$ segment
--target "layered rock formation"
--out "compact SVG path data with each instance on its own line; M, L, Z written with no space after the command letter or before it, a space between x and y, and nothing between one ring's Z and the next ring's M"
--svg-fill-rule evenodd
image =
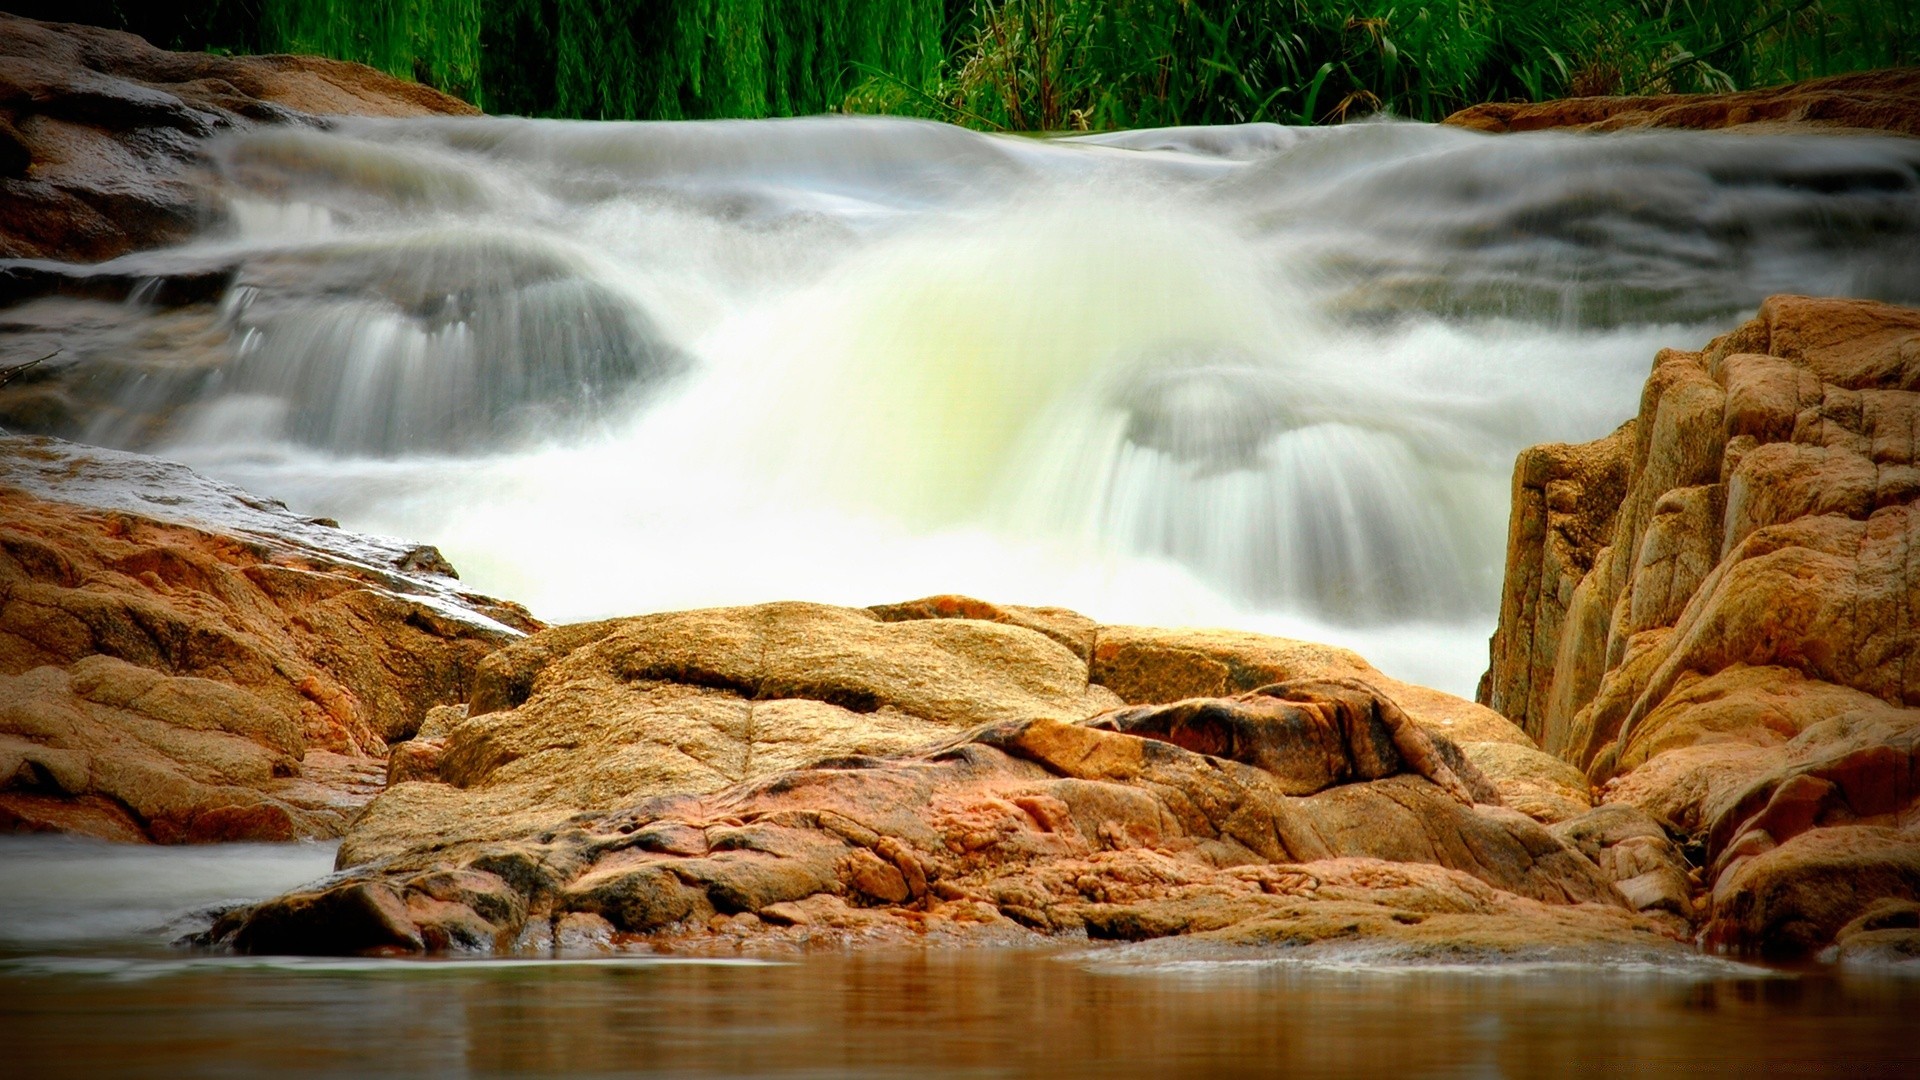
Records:
M208 211L191 173L207 134L263 122L313 123L315 117L336 114L403 116L476 113L472 107L446 95L356 64L299 56L232 57L162 51L131 34L75 25L38 22L0 13L0 257L91 262L184 238Z
M1821 949L1843 934L1897 931L1899 904L1920 899L1920 480L1920 312L1870 302L1774 297L1751 322L1696 352L1662 351L1646 387L1639 416L1611 437L1583 446L1537 446L1518 462L1503 613L1481 699L1517 722L1549 751L1586 770L1609 804L1636 806L1698 840L1711 886L1708 940L1732 947L1792 954Z
M1814 129L1876 131L1920 136L1920 69L1895 69L1824 77L1786 86L1720 94L1684 94L1580 97L1533 103L1487 103L1460 110L1442 122L1450 125L1494 133L1559 129L1593 131L1614 131L1647 128L1782 130Z
M159 460L37 438L0 437L0 829L76 832L115 839L169 842L333 836L382 785L386 745L412 735L432 706L462 699L481 658L537 625L519 608L462 592L435 550L350 534Z
M1684 881L1680 852L1643 843L1658 827L1626 808L1596 820L1580 781L1495 714L1466 702L1392 682L1347 651L1246 634L1099 626L1071 613L943 597L862 611L799 603L678 613L551 629L498 651L482 664L468 708L438 711L418 738L395 749L393 786L372 803L342 844L343 880L230 914L213 938L247 951L540 950L625 935L675 949L903 939L998 940L1042 933L1129 940L1191 933L1229 941L1300 943L1377 938L1417 949L1678 948L1688 900L1645 879L1652 865Z
M436 712L419 738L395 748L391 790L371 808L342 848L342 865L399 855L431 835L440 846L550 830L579 812L615 810L636 799L665 794L701 794L831 757L909 752L981 724L1042 719L1077 722L1125 705L1229 696L1285 679L1358 677L1392 692L1418 724L1458 745L1513 803L1557 822L1589 808L1583 777L1538 751L1509 722L1466 701L1391 681L1350 651L1248 634L1101 626L1068 611L996 606L955 596L864 610L798 603L674 613L553 628L487 657L473 682L470 706Z

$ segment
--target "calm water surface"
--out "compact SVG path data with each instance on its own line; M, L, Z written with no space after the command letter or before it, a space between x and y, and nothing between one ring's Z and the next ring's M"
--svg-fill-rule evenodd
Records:
M1708 959L1674 968L1523 965L1413 968L1373 962L1303 962L1275 952L1185 957L1158 951L1079 947L815 954L777 963L630 956L606 959L448 961L256 959L190 954L165 944L221 900L288 889L329 870L333 851L326 845L230 845L215 849L158 849L0 836L0 1076L606 1075L729 1077L1304 1076L1769 1075L1920 1076L1920 978L1772 972Z
M791 963L656 961L278 963L15 961L0 973L0 1031L16 1076L424 1075L869 1076L1352 1075L1442 1076L1633 1075L1916 1075L1920 980L1728 975L1716 978L1570 970L1517 973L1307 969L1282 961L1110 970L1080 951L992 951L813 956Z

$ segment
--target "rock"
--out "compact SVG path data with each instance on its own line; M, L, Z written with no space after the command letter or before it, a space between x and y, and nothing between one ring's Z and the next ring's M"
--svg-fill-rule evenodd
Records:
M382 883L351 882L318 892L295 894L249 910L246 920L234 930L236 947L247 952L317 955L393 952L419 952L427 945L420 928L410 917L407 903L391 888Z
M1096 631L1089 678L1131 704L1159 704L1188 698L1229 696L1296 679L1357 677L1389 694L1415 723L1457 742L1503 742L1532 747L1536 743L1497 711L1440 692L1390 679L1351 650L1232 630L1171 630L1124 626L1099 626Z
M91 27L34 21L0 13L0 258L95 261L184 238L211 209L202 196L193 171L204 135L267 122L311 123L332 114L400 116L473 114L474 108L436 91L355 64L301 56L226 56L166 52L133 35Z
M1668 836L1668 830L1645 812L1623 803L1602 806L1553 826L1550 831L1585 854L1617 888L1631 909L1645 913L1664 912L1674 917L1682 930L1690 926L1695 914L1694 896L1698 891L1695 875L1682 849Z
M1920 901L1920 830L1870 826L1842 826L1808 830L1769 850L1744 859L1721 875L1713 887L1713 916L1705 935L1710 944L1790 958L1811 954L1836 941L1842 929L1886 900Z
M1445 915L1461 934L1479 925L1487 942L1672 943L1658 920L1633 915L1600 864L1529 817L1473 798L1499 796L1455 746L1413 721L1392 699L1358 678L1303 680L1240 696L1098 710L1113 692L1085 682L1077 656L1041 632L975 619L883 623L867 611L782 604L648 617L534 636L488 661L486 675L529 688L520 705L453 724L444 769L473 785L403 783L378 799L349 835L343 863L368 858L331 890L382 889L400 899L427 951L458 934L426 929L423 914L446 924L448 903L486 920L497 942L549 939L525 926L595 916L620 936L678 948L832 941L991 940L1066 933L1125 940L1188 934L1349 937ZM872 716L891 709L925 728L876 727L868 737L914 745L756 771L752 727L699 744L681 724L747 713L800 688L845 700L857 687ZM746 770L745 779L650 795L641 772L594 791L593 756L574 757L567 740L607 738L592 753L610 756L616 731L699 749L698 770ZM308 918L328 948L389 948L396 935L382 924L348 940L305 892L234 915L217 936L242 951L286 940L244 932L258 918L281 934ZM422 884L465 875L501 883L518 897L483 906L462 893ZM410 831L395 824L420 811L419 791L435 790L444 815ZM1614 830L1593 843L1630 875L1631 839ZM516 783L499 774L543 754L546 762ZM817 747L848 737L829 723ZM499 789L519 786L520 801L504 807ZM526 655L549 658L528 678Z
M1844 967L1879 969L1891 967L1906 970L1920 969L1920 909L1920 903L1882 897L1835 934L1837 945L1831 957Z
M482 657L536 625L520 609L459 591L451 579L402 568L414 548L315 524L275 505L164 462L44 439L0 437L0 820L15 829L73 831L109 838L183 842L335 836L379 786L388 742L410 735L432 706L462 699Z
M1092 727L1166 742L1200 753L1252 765L1271 775L1287 795L1311 795L1343 782L1380 779L1406 771L1420 775L1470 806L1477 801L1500 805L1497 790L1455 750L1444 755L1434 738L1368 685L1356 679L1315 679L1274 684L1232 699L1196 698L1161 706L1142 706L1109 712L1088 723Z
M1583 814L1593 807L1585 775L1570 765L1535 748L1502 741L1461 743L1458 748L1476 770L1492 784L1500 802L1545 823L1557 823Z
M1711 886L1709 937L1727 948L1793 955L1826 948L1844 923L1880 897L1902 895L1913 838L1898 830L1920 804L1920 518L1920 312L1872 302L1773 297L1754 320L1696 352L1662 351L1647 384L1639 416L1611 437L1582 447L1541 447L1522 455L1516 470L1506 593L1481 696L1600 786L1604 804L1633 806L1670 822L1696 846Z
M1920 136L1920 71L1907 68L1828 76L1785 86L1729 93L1581 97L1534 103L1487 103L1462 109L1443 120L1448 125L1495 133L1556 129L1611 131L1656 127L1712 130L1738 128L1759 131L1802 130L1847 130L1888 132Z
M1089 662L1099 627L1093 620L1067 609L1048 607L1039 608L997 605L958 595L940 595L904 603L874 606L867 609L884 622L897 622L914 620L963 618L1018 626L1041 633L1070 650L1084 663Z
M791 603L676 613L551 628L504 647L479 665L465 718L448 712L444 737L396 752L395 787L372 806L342 848L342 866L408 851L425 834L462 842L556 830L574 813L612 809L652 795L708 793L734 783L827 759L885 755L913 750L982 723L1043 717L1077 722L1120 705L1221 693L1228 683L1191 674L1232 664L1249 689L1298 677L1357 678L1415 703L1404 715L1451 745L1455 735L1478 739L1460 746L1470 756L1481 743L1512 745L1516 752L1492 763L1490 799L1507 771L1538 770L1520 754L1530 741L1492 711L1433 691L1404 688L1345 650L1262 636L1099 626L1069 611L1001 607L961 597L938 597L870 610ZM438 779L444 786L397 782Z

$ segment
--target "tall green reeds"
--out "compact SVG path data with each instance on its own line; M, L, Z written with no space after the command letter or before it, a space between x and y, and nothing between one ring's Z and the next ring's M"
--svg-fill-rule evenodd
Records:
M10 0L9 9L46 19L77 18L141 32L171 47L298 51L356 60L439 87L496 112L603 119L771 116L843 110L932 116L984 129L1043 130L1248 121L1330 122L1378 112L1432 120L1473 102L1595 94L1713 91L1779 84L1837 72L1920 63L1920 7L1911 0L179 0Z
M358 61L404 77L411 77L472 101L481 95L480 33L486 0L261 0L261 37L270 47L282 51L317 54Z
M864 72L880 72L909 86L931 88L938 78L945 13L943 0L263 0L260 35L269 47L351 59L418 79L497 111L597 119L743 117L813 113L837 108Z
M1304 123L1335 121L1378 111L1431 120L1478 101L1596 94L1715 90L1768 85L1842 71L1920 62L1920 21L1909 0L977 0L954 34L938 91L928 94L873 77L851 94L846 107L867 111L912 112L984 127L1018 129L1275 120Z

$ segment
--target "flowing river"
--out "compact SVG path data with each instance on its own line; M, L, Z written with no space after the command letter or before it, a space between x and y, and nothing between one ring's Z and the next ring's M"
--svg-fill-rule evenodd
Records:
M1527 444L1599 437L1632 415L1656 349L1699 346L1778 291L1920 300L1920 147L1905 138L1674 133L1494 136L1408 122L1311 129L1258 125L1044 139L984 135L934 123L874 117L652 125L486 119L340 122L332 132L272 128L213 145L214 224L186 247L119 260L115 272L154 280L124 301L53 309L71 353L107 357L125 385L84 434L91 441L159 453L348 526L439 544L474 589L520 600L549 622L778 598L869 604L955 591L1005 603L1066 605L1103 621L1239 627L1352 645L1393 675L1471 696L1497 612L1512 461ZM181 311L162 304L166 283L198 272L220 282L214 301Z
M1471 695L1497 611L1512 460L1527 444L1602 436L1631 415L1656 349L1699 346L1779 291L1920 301L1920 142L1880 137L1679 133L1495 136L1409 123L1167 130L1057 139L990 136L904 119L819 119L662 125L476 120L341 121L332 130L264 129L212 145L208 227L191 243L105 268L145 283L123 299L44 299L14 313L109 369L112 398L85 437L167 456L349 527L439 544L474 589L520 600L550 622L775 598L875 604L941 592L1075 608L1103 621L1231 626L1351 645L1399 677ZM1759 970L1708 958L1676 967L1417 967L1091 949L818 956L755 964L640 958L555 963L245 960L171 952L165 943L224 901L272 894L326 873L328 846L112 851L79 842L0 837L0 1041L30 1075L406 1074L946 1076L1392 1072L1473 1077L1629 1069L1651 1076L1780 1067L1861 1077L1914 1069L1917 980Z

